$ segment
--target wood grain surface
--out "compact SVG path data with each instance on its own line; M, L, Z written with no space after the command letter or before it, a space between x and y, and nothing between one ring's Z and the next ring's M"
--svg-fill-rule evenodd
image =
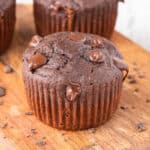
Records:
M4 55L0 57L1 60L0 65L0 87L4 87L6 90L6 96L0 98L0 150L150 150L150 103L148 103L148 99L150 99L150 53L147 52L139 46L118 33L114 32L112 39L116 46L120 49L130 68L130 73L133 77L125 81L120 104L121 108L119 107L116 113L111 120L99 128L76 132L60 131L43 124L34 117L34 115L25 115L25 113L31 111L27 104L26 97L24 91L23 83L21 77L21 73L22 65L21 61L23 52L26 48L33 34L35 34L34 21L32 13L32 6L26 5L19 5L17 8L17 18L16 29L11 47ZM2 63L7 63L14 69L14 73L7 74L3 72L4 64ZM137 126L140 122L143 126L138 129ZM134 77L136 83L128 83L133 80Z

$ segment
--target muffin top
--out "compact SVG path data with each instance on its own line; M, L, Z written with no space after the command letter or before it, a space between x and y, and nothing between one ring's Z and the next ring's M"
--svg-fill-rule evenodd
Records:
M14 0L0 0L0 14L1 12L1 11L6 9L7 8L16 1Z
M80 33L76 32L60 32L58 33L52 34L43 38L36 36L33 37L29 45L29 47L24 54L23 59L23 65L24 67L23 72L31 77L53 85L58 84L56 83L63 84L72 82L73 83L77 83L81 84L85 86L89 86L95 84L105 84L111 81L116 78L122 78L123 80L123 75L122 71L128 67L123 61L122 57L120 53L114 46L111 42L101 37L96 35Z
M52 8L58 7L69 8L75 10L80 10L84 9L93 8L103 3L111 2L115 2L122 1L124 0L45 0L43 1L39 0L35 0L38 1L38 2L43 4L47 7Z

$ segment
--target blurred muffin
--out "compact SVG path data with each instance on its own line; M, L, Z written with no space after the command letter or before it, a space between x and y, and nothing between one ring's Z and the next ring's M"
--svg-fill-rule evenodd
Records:
M75 31L89 33L98 34L105 37L110 38L113 32L116 20L117 14L117 12L118 2L123 0L42 0L34 0L34 11L35 21L37 32L39 35L44 36L53 33L61 31Z
M128 74L128 66L124 62L120 53L109 41L99 36L75 32L59 32L42 38L35 35L29 45L29 47L24 54L23 59L23 74L27 97L29 104L34 111L36 116L45 123L55 128L69 130L78 130L96 127L101 124L102 124L108 120L116 110L119 102L123 82Z
M4 52L10 45L13 35L15 23L16 17L15 19L16 15L15 17L16 1L14 0L0 0L0 53Z

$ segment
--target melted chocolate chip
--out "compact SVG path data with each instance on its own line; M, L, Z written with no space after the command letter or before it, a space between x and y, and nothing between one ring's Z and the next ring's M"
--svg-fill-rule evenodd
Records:
M99 38L95 38L90 41L90 45L93 47L102 48L103 46L102 40Z
M66 92L66 96L67 100L71 101L75 101L78 96L79 96L81 92L81 88L79 84L77 83L71 83L68 87L67 85Z
M101 54L100 50L96 49L94 50L92 50L88 52L88 56L90 61L92 62L99 63L104 62L104 58L102 52Z
M41 37L37 35L33 36L33 37L29 44L30 47L35 47L42 41L42 37Z
M6 90L4 88L0 87L0 97L2 97L6 95Z
M83 41L85 39L83 34L78 34L72 33L71 35L70 33L69 39L73 41L78 42Z
M46 64L47 60L47 58L42 54L38 53L34 55L30 58L29 63L29 67L30 71L34 70L40 67L45 64Z

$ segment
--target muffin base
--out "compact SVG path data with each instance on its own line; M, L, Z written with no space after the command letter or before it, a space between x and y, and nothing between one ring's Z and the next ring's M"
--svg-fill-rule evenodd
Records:
M117 78L115 79L111 82L104 85L95 85L88 87L86 92L82 92L81 96L75 101L73 102L68 101L65 97L65 85L56 85L56 87L50 87L50 85L37 80L26 74L24 74L24 79L26 90L28 102L38 119L47 124L53 127L58 129L69 130L81 130L96 127L104 123L111 118L113 114L116 110L119 103L120 95L121 95L122 83L122 78Z

